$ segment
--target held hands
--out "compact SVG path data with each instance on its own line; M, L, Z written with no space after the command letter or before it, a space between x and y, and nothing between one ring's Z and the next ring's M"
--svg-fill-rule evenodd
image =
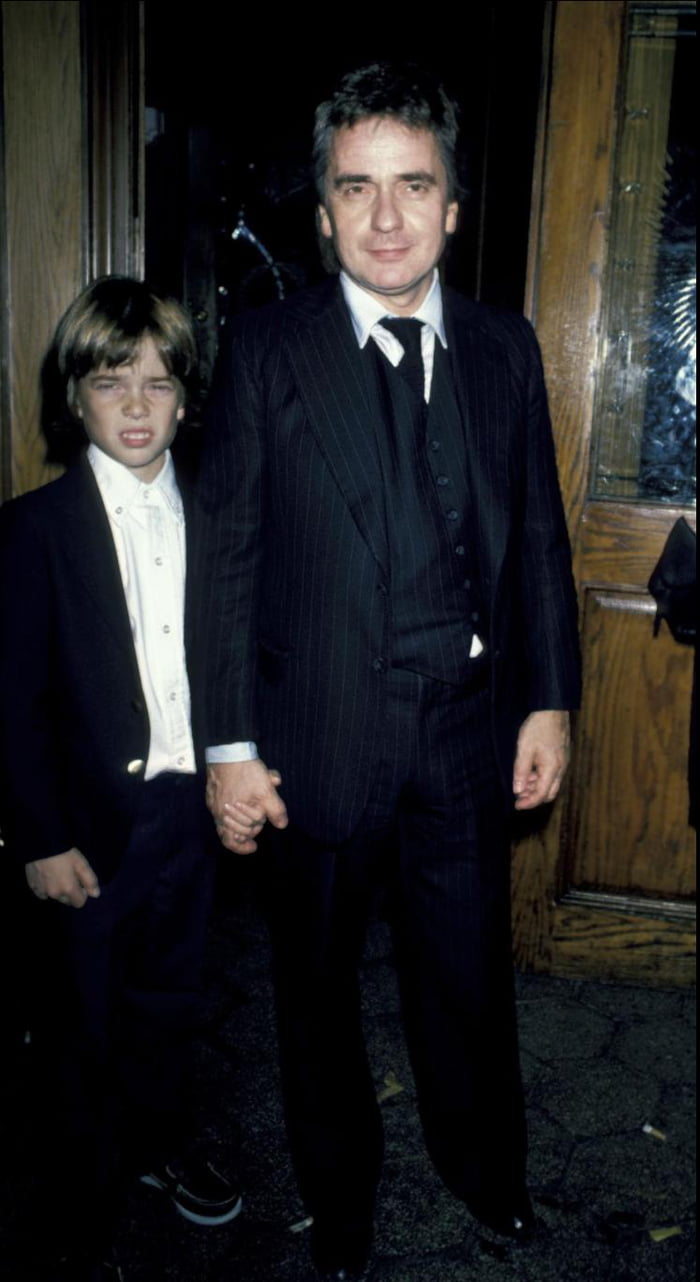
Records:
M100 889L97 877L87 860L76 847L57 855L34 861L26 865L25 872L28 885L36 897L42 900L52 899L62 904L82 909L88 898L99 898Z
M513 776L513 791L516 797L515 808L519 810L533 809L556 798L569 761L570 747L569 713L565 711L548 710L532 712L522 724L519 732Z
M220 840L227 849L240 854L253 853L257 848L256 838L267 820L278 828L286 828L288 820L285 806L277 792L282 779L277 771L268 769L260 759L250 761L210 764L207 773L207 804L213 816Z

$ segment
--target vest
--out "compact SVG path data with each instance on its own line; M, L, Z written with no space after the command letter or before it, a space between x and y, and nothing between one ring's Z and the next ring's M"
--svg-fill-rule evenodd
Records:
M470 535L469 502L464 428L453 385L449 357L436 338L430 402L421 401L370 338L362 352L370 397L375 413L377 449L381 467L387 541L390 557L391 665L451 684L462 684L469 675L469 652L475 630L483 637L486 630L481 614L473 541Z

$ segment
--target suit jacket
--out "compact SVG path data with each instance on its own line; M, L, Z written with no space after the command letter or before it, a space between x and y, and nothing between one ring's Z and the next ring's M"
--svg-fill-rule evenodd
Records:
M210 526L206 576L209 622L208 743L256 739L267 763L280 769L290 817L319 839L337 841L350 835L364 809L375 766L391 640L391 582L374 415L362 360L338 282L330 282L245 318L220 360L199 491ZM445 320L455 388L464 424L469 493L463 537L474 541L492 672L493 730L508 794L518 727L530 710L578 706L579 660L574 587L539 353L532 329L523 318L473 303L445 290Z
M8 852L27 863L77 846L84 853L102 881L112 875L128 841L148 754L149 726L114 543L94 475L85 456L61 478L4 505L0 512L0 825ZM186 625L188 662L193 711L201 701L190 623ZM188 574L186 620L192 620L192 585ZM191 524L187 524L188 559L191 552ZM181 483L184 504L188 505L186 484ZM202 741L193 722L195 744Z

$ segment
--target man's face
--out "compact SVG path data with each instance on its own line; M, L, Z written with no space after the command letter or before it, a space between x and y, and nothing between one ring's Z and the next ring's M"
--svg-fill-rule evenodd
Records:
M184 415L182 389L178 380L168 373L152 339L147 337L141 345L135 362L111 368L103 367L92 370L78 382L74 406L90 440L106 454L131 470L142 482L151 482L161 470L164 453L175 437L178 422Z
M446 173L435 136L430 130L409 128L393 118L371 117L341 128L334 133L326 181L326 204L320 206L321 233L332 240L340 263L349 276L396 315L410 315L417 309L430 288L433 269L442 255L446 235L454 233L457 217L457 202L448 202Z

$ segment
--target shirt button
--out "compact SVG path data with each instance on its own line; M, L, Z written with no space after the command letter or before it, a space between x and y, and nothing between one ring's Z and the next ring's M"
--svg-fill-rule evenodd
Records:
M385 660L382 658L378 658L373 661L372 666L375 672L379 673L384 671L386 666Z
M168 634L169 634L171 630L170 625L165 624L162 629L163 633Z
M143 499L147 501L150 497L150 491L146 489L143 493Z
M437 485L442 487L446 486L449 482L449 478L443 475L439 475L436 479Z
M123 507L119 506L115 508L115 514L120 515L123 513Z
M438 452L440 449L440 443L434 439L429 442L429 448L434 452Z
M177 700L177 696L176 692L171 692L169 696L169 701L173 702Z
M155 564L158 566L162 566L163 562L163 558L159 556L155 558Z
M185 759L185 758L181 756L177 758L177 764L181 766L184 765Z
M457 556L463 557L465 554L465 547L462 545L457 545L455 548L455 552Z
M459 515L458 511L454 509L451 509L446 512L446 517L448 520L453 522L459 520Z

